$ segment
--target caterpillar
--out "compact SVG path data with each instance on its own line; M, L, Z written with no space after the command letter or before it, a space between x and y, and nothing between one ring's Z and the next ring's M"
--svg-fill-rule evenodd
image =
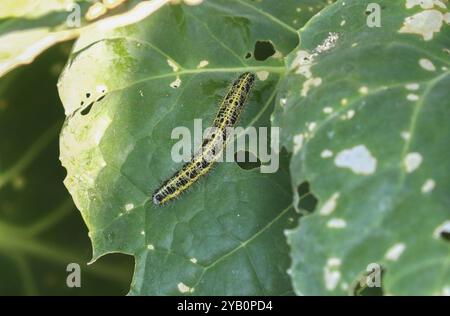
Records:
M227 143L230 139L227 129L235 126L238 121L243 108L248 98L256 76L252 73L247 72L240 75L238 79L233 84L222 100L217 114L212 124L211 132L208 133L200 147L195 153L189 162L185 163L180 170L167 180L153 193L152 198L153 204L158 205L162 205L177 197L191 186L210 170L220 157Z

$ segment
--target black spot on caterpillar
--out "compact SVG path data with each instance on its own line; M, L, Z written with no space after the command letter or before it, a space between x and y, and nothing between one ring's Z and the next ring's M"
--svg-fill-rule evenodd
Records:
M221 102L218 112L212 124L212 131L206 138L199 149L194 155L190 161L183 165L181 169L175 173L172 177L165 181L153 194L152 200L155 205L162 205L177 197L196 182L199 178L207 173L217 161L220 157L226 145L230 138L227 132L227 128L234 127L238 121L243 108L248 98L255 79L255 75L246 71L233 84Z

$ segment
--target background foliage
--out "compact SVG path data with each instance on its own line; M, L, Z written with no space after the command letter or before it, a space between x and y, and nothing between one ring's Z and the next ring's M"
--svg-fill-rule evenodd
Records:
M58 76L67 58L70 44L53 48L40 57L30 66L16 70L1 79L0 88L0 145L2 149L0 159L0 295L124 295L127 291L133 265L132 259L119 254L102 260L95 265L87 266L91 253L91 248L86 229L69 195L62 184L65 173L58 160L58 135L64 119L62 107L55 88ZM81 265L81 288L70 288L66 287L67 265L72 262Z

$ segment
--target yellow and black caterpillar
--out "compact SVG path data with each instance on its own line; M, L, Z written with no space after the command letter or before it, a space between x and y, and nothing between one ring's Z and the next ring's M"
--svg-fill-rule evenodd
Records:
M235 126L239 118L245 103L255 80L255 75L251 73L247 72L239 76L225 96L220 104L219 110L213 122L211 131L205 139L197 152L193 155L192 159L188 162L170 178L163 183L153 194L152 200L155 205L161 205L177 197L196 182L200 177L208 172L221 155L227 143L230 139L227 129Z

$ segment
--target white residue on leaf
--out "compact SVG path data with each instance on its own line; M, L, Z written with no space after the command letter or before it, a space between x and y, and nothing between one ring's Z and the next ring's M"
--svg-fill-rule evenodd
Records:
M327 226L328 228L332 228L341 229L346 227L347 225L346 221L344 219L340 218L332 218L327 222Z
M408 9L412 8L417 5L420 5L422 9L430 9L434 7L434 5L445 9L447 7L446 6L442 1L438 0L406 0L406 8Z
M303 76L308 79L312 77L311 69L310 69L313 64L315 58L319 55L333 48L336 44L339 38L339 34L330 32L327 38L310 53L308 51L302 50L298 51L291 65L291 69L295 69L295 73Z
M321 157L322 158L329 158L333 156L333 152L330 150L326 149L322 151L320 155Z
M312 87L317 87L321 85L322 81L322 79L318 77L311 77L303 82L303 84L301 92L301 96L306 97L309 91Z
M348 168L352 170L356 174L365 175L369 175L374 173L376 169L377 164L377 160L373 157L369 150L363 145L358 145L349 149L343 150L336 155L334 162L337 167L344 168Z
M406 141L410 139L411 135L410 136L410 132L406 131L402 131L404 132L401 132L401 136L405 141L406 139Z
M180 78L178 77L170 84L170 88L171 87L175 89L180 87L182 82Z
M338 34L333 32L329 32L328 37L319 45L313 50L313 54L316 55L320 54L329 50L335 47L339 38L339 36Z
M311 122L307 124L308 129L311 133L317 126L317 123L315 122Z
M331 291L335 289L339 282L341 277L341 272L340 274L339 268L341 265L341 261L339 258L334 257L330 258L329 258L323 270L324 272L324 280L325 286L328 291Z
M298 74L302 75L306 78L310 78L312 75L310 68L311 68L313 61L313 56L306 51L302 50L301 50L297 52L296 56L291 65L292 69L295 69L295 73Z
M422 162L423 159L421 154L416 152L412 152L407 154L404 159L404 166L406 170L407 173L411 173L412 172L418 168Z
M192 263L196 264L198 260L195 258L191 258L190 260Z
M267 71L260 71L256 73L257 76L259 80L264 81L269 77L269 72Z
M148 244L147 247L148 250L154 250L155 248L153 244Z
M125 209L128 213L130 211L134 208L134 204L133 203L129 203L125 205Z
M203 68L209 65L209 61L207 60L204 60L200 61L197 67L198 69Z
M399 33L405 33L418 34L422 36L425 41L433 40L434 33L440 32L442 26L445 19L444 14L437 10L426 10L418 13L412 16L405 18L402 28L399 31Z
M333 112L333 108L331 107L325 107L324 109L323 107L323 111L325 114L329 114Z
M145 235L145 231L143 229L140 233L141 235Z
M417 83L409 83L411 84L406 84L405 87L407 90L414 91L419 89L420 85Z
M193 292L193 288L188 287L188 286L181 282L179 283L178 283L177 287L179 291L179 292L184 293Z
M419 60L419 65L424 69L428 71L435 71L436 69L436 68L432 62L429 59L423 58Z
M291 231L287 229L286 229L282 231L284 232L283 233L285 237L289 237L290 234L291 236ZM290 239L287 239L286 241L289 245L290 243Z
M325 216L329 215L335 210L337 203L337 201L340 195L338 192L336 192L326 201L325 201L321 208L319 212L320 215Z
M274 54L273 53L272 58L276 59L280 59L284 58L284 56L280 51L276 50Z
M358 91L359 91L360 94L365 95L368 93L368 87L366 86L361 86Z
M170 67L171 67L174 72L177 72L179 69L179 67L177 63L170 59L167 59L167 62Z
M432 179L427 179L424 184L423 184L421 188L421 192L425 194L431 192L435 187L435 181Z
M293 153L296 154L299 152L303 145L304 139L304 135L300 133L300 134L295 135L293 138Z
M96 86L96 89L97 93L101 94L105 94L107 91L107 86L104 84L100 84Z
M407 98L407 100L411 101L415 101L419 100L419 96L415 94L409 93L411 94L408 94L406 98Z
M393 261L397 261L406 248L405 244L403 243L397 243L392 246L392 247L388 249L385 255L385 259L388 260Z
M341 117L342 120L349 120L353 118L355 114L355 112L352 108L351 110L347 111L347 113L343 114Z
M347 113L347 119L352 119L354 117L355 113L355 111L353 110L349 110Z

